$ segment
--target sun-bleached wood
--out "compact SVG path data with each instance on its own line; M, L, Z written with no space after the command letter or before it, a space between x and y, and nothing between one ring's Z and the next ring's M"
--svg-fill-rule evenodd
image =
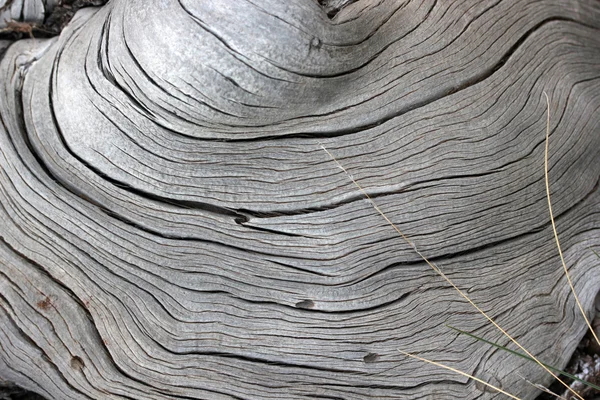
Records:
M331 18L314 0L272 1L112 0L101 8L81 10L59 38L17 41L4 51L0 66L0 377L53 399L466 399L502 397L463 377L401 355L399 348L476 375L522 398L533 399L540 391L526 381L548 385L550 378L540 367L451 331L446 323L502 344L509 343L426 264L377 213L321 147L325 145L398 227L486 312L544 362L563 368L585 330L558 258L547 209L543 167L547 93L551 100L550 181L555 215L567 264L583 305L590 313L600 286L599 261L591 250L600 246L600 34L600 3L594 0L440 1L355 1Z

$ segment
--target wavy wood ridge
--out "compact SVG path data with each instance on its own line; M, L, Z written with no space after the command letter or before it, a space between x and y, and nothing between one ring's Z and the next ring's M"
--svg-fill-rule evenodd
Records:
M566 282L552 235L544 187L545 90L551 100L550 179L554 211L568 267L582 302L590 314L600 286L600 263L591 250L600 246L600 3L595 0L353 1L331 16L315 0L275 1L110 0L104 7L81 10L60 37L0 43L0 378L54 399L482 399L503 398L466 378L403 356L397 349L416 353L483 378L522 398L533 399L540 391L524 380L549 385L550 377L536 366L449 330L446 323L504 345L508 342L404 243L322 149L324 145L427 256L503 327L546 363L563 368L586 328Z

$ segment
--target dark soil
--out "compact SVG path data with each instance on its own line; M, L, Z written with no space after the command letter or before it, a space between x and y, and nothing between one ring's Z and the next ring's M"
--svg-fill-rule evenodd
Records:
M15 386L9 385L3 385L0 381L0 400L45 400L45 398L35 393L27 391L21 388Z
M580 343L564 371L579 378L596 385L600 387L600 360L599 347L592 336L589 332ZM596 400L600 399L600 391L594 389L580 382L576 382L564 376L560 376L561 379L580 395L587 400ZM556 381L549 387L549 391L557 395L552 395L549 393L544 393L537 398L537 400L555 400L558 398L562 398L566 400L576 399L576 397L560 383ZM598 318L596 318L593 325L596 325Z
M323 9L329 18L332 19L338 14L340 10L348 5L357 1L358 0L317 0L318 3Z

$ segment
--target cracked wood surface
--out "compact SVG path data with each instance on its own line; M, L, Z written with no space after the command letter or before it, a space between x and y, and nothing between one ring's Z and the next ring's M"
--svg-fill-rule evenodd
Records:
M403 356L396 349L413 352L473 374L524 398L532 399L540 392L526 381L549 384L549 376L534 365L454 333L445 323L501 343L508 343L400 239L323 150L321 144L333 153L400 229L483 309L545 363L563 367L586 329L564 277L552 235L545 195L543 163L547 92L551 99L550 174L554 210L567 262L580 298L590 314L600 283L600 267L591 249L600 247L600 34L600 3L594 0L436 1L351 1L333 17L315 1L263 1L111 0L105 7L81 10L59 38L0 43L0 377L53 399L461 399L502 398L466 378Z
M45 15L52 11L52 10L59 2L59 0L0 0L0 29L5 28L10 21L19 21L37 24L40 24L44 21Z

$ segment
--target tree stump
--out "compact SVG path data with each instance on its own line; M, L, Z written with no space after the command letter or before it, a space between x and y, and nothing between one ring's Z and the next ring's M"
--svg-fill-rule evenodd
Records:
M401 239L324 150L324 146L410 240L482 309L543 362L562 368L587 329L563 273L550 222L544 180L544 150L547 110L544 92L550 97L550 186L559 235L575 288L588 314L600 289L600 262L592 250L600 247L600 3L595 0L466 0L461 2L369 0L346 2L337 10L312 0L276 1L111 0L106 6L81 10L58 38L0 43L0 378L54 399L478 399L505 398L471 379L403 355L401 349L470 373L527 400L540 393L532 383L548 385L552 379L541 367L448 329L447 324L512 348L508 340L423 261L414 248Z

